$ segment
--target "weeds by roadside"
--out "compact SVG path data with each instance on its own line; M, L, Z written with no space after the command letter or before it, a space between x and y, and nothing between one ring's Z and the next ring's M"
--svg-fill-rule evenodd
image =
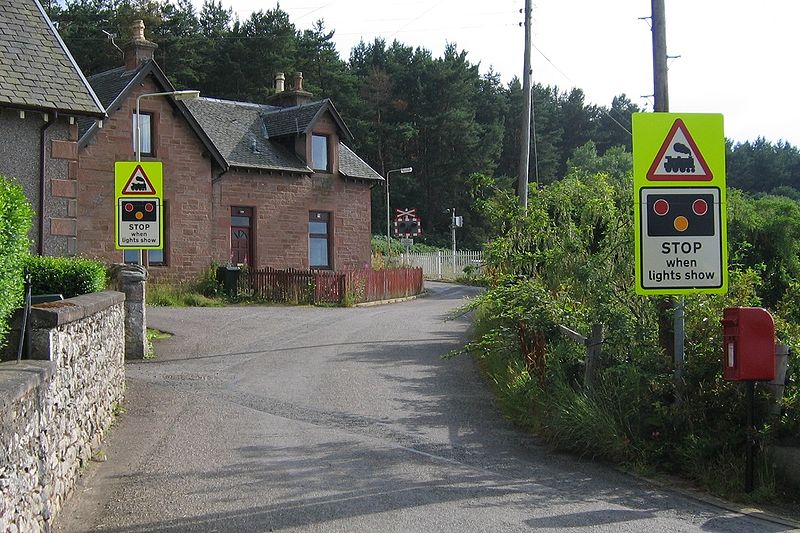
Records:
M144 357L146 359L154 359L156 355L153 343L154 341L166 339L171 337L173 335L170 333L161 331L154 328L147 328L146 333L147 345Z

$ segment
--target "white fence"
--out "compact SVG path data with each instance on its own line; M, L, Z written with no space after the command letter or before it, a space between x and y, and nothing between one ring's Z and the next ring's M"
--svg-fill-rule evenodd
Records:
M451 252L440 251L431 253L406 253L402 254L403 264L410 266L423 268L423 274L426 279L454 279L464 275L464 269L467 267L479 268L482 263L482 251L457 251L455 255Z

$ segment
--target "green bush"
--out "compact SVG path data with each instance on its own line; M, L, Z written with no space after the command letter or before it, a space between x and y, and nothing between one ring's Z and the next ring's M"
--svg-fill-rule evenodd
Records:
M33 216L33 212L25 197L21 187L7 178L0 176L0 346L5 344L8 327L7 321L13 310L21 305L23 294L23 262L29 253L30 242L28 236Z
M223 295L224 291L223 285L218 278L218 270L220 266L217 262L212 262L201 275L196 286L197 291L202 295L208 298L215 298Z
M779 339L793 348L781 416L767 417L764 394L759 391L758 443L761 448L775 442L800 443L800 289L800 204L786 198L753 199L732 190L729 196L731 258L729 292L725 295L691 295L686 297L684 386L676 387L672 358L662 349L658 337L658 300L634 294L633 228L630 177L585 173L576 169L563 180L531 191L527 212L522 214L515 195L501 190L481 203L498 235L483 248L488 289L468 306L477 312L476 337L465 349L478 357L489 376L504 412L517 423L536 430L554 447L618 462L639 470L676 472L699 482L718 494L739 497L741 475L731 458L741 458L746 440L744 429L745 396L742 385L722 380L722 344L720 320L725 306L763 306L772 309ZM557 323L587 334L595 322L603 323L605 335L591 387L583 383L586 348L557 334ZM761 456L757 464L761 499L777 492L774 467ZM532 351L530 338L539 339Z
M69 298L84 294L102 291L106 288L106 268L101 262L83 258L63 257L31 256L25 259L25 271L31 276L32 294L62 294L65 298Z

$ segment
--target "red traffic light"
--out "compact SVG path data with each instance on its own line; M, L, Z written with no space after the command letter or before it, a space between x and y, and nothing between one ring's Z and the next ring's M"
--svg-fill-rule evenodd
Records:
M657 199L653 205L653 209L656 214L660 216L666 215L669 211L670 207L668 202L664 199Z
M696 199L692 204L692 209L695 214L699 216L705 215L708 210L708 205L706 201L702 199Z

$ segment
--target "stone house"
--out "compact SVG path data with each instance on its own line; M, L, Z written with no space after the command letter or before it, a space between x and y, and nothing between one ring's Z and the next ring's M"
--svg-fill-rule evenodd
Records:
M100 124L105 115L104 109L55 29L38 0L0 0L0 138L0 175L19 181L36 214L31 234L33 251L41 255L73 255L77 249L77 198L78 120Z
M370 188L384 179L345 145L352 136L330 100L313 100L312 95L302 89L302 75L297 74L292 90L284 90L283 74L276 78L276 93L267 105L207 98L179 101L168 95L141 98L142 160L163 161L165 249L145 251L143 259L152 276L161 279L192 279L212 264L243 264L251 267L347 269L366 267L370 261ZM123 47L126 65L87 78L109 113L102 129L87 121L83 124L79 141L78 246L80 253L110 262L136 262L139 252L115 250L114 232L114 161L134 159L135 98L144 94L175 91L173 86L153 59L154 44L145 39L143 23L135 21L132 40Z

